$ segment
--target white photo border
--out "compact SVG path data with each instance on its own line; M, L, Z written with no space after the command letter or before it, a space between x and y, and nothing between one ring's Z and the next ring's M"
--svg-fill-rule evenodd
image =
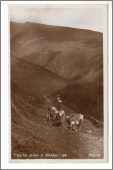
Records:
M76 1L14 1L2 1L1 6L1 140L1 164L3 169L42 169L46 168L47 169L60 169L93 169L91 168L96 169L111 169L112 165L112 95L111 97L112 91L112 2L110 1ZM20 4L24 5L41 4L68 4L66 5L73 4L106 4L108 7L108 22L107 31L104 38L105 43L104 44L104 54L109 57L104 57L104 67L106 70L104 69L104 97L106 93L108 97L109 98L105 98L104 103L104 112L108 113L104 116L104 141L105 145L104 146L104 151L107 155L104 159L104 160L72 160L27 160L15 161L11 161L10 155L11 149L10 145L11 143L10 139L11 131L11 126L10 122L11 122L10 112L11 108L10 91L10 50L9 46L10 42L9 17L8 10L8 6L13 4L16 5ZM107 121L107 126L105 126L105 125ZM108 147L105 146L106 144Z

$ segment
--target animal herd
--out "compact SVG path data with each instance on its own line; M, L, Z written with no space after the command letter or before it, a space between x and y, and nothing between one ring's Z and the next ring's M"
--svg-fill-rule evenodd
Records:
M84 115L80 113L73 113L69 114L65 113L66 112L62 109L58 110L55 106L52 106L48 108L47 119L47 120L52 122L53 125L63 125L65 123L69 129L74 130L72 131L78 132L82 123L84 120Z

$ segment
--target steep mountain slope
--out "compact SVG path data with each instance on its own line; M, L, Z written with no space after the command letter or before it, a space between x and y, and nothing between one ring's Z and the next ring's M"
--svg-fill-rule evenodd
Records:
M61 126L58 127L52 126L52 124L46 120L47 105L43 103L43 100L42 100L37 97L35 97L28 95L30 93L24 93L16 87L15 86L15 91L13 88L12 99L12 131L11 136L12 134L12 141L11 139L12 145L12 158L15 159L88 159L103 158L103 144L102 129L99 129L95 127L92 123L87 120L85 120L83 124L79 133L75 133L69 129L65 127Z
M102 42L102 34L100 33L87 30L76 29L61 27L51 26L34 23L11 23L11 121L11 128L12 158L18 158L22 159L31 158L35 159L38 158L52 158L50 156L46 157L45 153L53 154L57 154L57 157L52 157L53 158L64 158L61 154L67 154L66 158L92 158L103 158L103 131L102 126L95 126L96 125L91 123L99 120L99 125L103 122L103 65ZM52 124L47 122L46 117L48 109L48 102L45 97L49 97L50 101L53 103L55 96L60 93L64 102L64 106L66 113L82 112L85 116L85 120L79 133L77 134L71 131L65 126L58 127L52 126ZM41 157L42 152L43 156Z
M12 81L18 88L24 92L29 92L30 95L34 96L38 96L40 97L44 95L50 95L54 92L59 90L65 87L66 85L65 81L58 76L51 72L39 66L28 62L22 59L16 59L16 63L12 66L11 73L11 77Z
M12 75L11 88L12 86L11 95L12 100L11 103L11 127L12 131L11 135L12 151L12 159L39 159L43 158L50 159L54 159L61 158L59 159L72 158L80 159L93 158L103 158L103 144L102 129L94 126L91 122L86 119L81 127L79 134L76 134L66 127L62 126L58 127L52 126L52 124L46 120L46 116L48 108L48 104L45 99L43 95L49 95L54 92L63 87L65 84L61 79L56 76L56 79L54 74L49 73L40 68L25 62L24 60L18 60L14 66L12 70ZM66 113L69 112L73 112L69 108L65 108ZM54 86L54 78L57 82ZM52 79L49 82L47 78ZM39 73L37 72L41 72L41 78Z
M59 27L49 26L38 24L30 23L20 24L16 24L12 23L11 26L11 32L13 51L16 57L21 58L23 58L29 61L44 67L51 71L56 73L62 77L66 78L64 79L69 79L75 77L82 74L83 75L89 72L93 69L95 72L97 68L97 67L101 65L102 65L102 35L101 33L85 30L76 29Z
M103 62L102 33L87 30L67 28L63 27L59 27L46 25L33 23L11 23L11 46L12 50L11 51L12 61L16 59L14 58L23 59L28 62L34 64L50 71L61 77L62 79L66 81L66 88L62 91L61 89L60 91L67 105L72 106L73 108L92 116L99 120L103 119ZM77 103L77 108L75 107Z

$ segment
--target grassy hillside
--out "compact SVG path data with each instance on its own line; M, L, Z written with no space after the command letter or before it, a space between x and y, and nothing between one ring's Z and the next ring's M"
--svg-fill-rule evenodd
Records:
M28 156L23 158L29 158L29 154L42 153L55 153L59 154L59 158L63 157L60 155L67 153L67 158L92 158L92 154L96 156L94 158L103 158L103 134L102 127L101 127L91 123L95 120L103 122L103 73L102 35L101 33L88 30L76 29L46 25L35 23L11 23L11 97L11 125L12 131L11 135L12 151L12 158L17 158L17 154L24 153ZM66 112L82 112L85 116L85 120L82 126L79 134L75 134L64 126L58 127L52 126L52 124L47 122L46 115L48 108L48 103L45 98L45 96L49 96L51 103L55 96L60 93L64 102L64 107ZM32 157L33 159L42 157L35 156L37 157Z
M56 73L66 79L70 79L75 78L80 75L84 76L85 75L92 71L93 72L97 71L98 67L102 70L102 34L97 32L85 30L76 29L61 27L50 26L38 24L29 23L21 24L12 23L11 26L11 33L13 50L13 54L17 57L26 59L26 60L34 63L44 67L51 71Z
M11 40L12 48L11 52L13 61L16 58L20 59L24 59L26 62L34 64L51 72L65 80L67 86L64 90L60 90L66 102L69 106L71 105L73 109L76 109L89 115L93 116L98 119L103 119L103 74L102 76L103 68L103 61L102 56L103 58L102 37L102 33L92 31L79 29L75 29L63 27L50 26L41 24L29 23L11 23ZM34 90L35 88L35 82L34 84ZM77 105L77 108L74 106Z

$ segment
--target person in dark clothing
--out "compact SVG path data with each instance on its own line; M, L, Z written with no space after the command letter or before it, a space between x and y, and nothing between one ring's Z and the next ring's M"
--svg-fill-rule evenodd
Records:
M59 94L56 99L57 105L57 109L60 110L62 109L63 102Z

